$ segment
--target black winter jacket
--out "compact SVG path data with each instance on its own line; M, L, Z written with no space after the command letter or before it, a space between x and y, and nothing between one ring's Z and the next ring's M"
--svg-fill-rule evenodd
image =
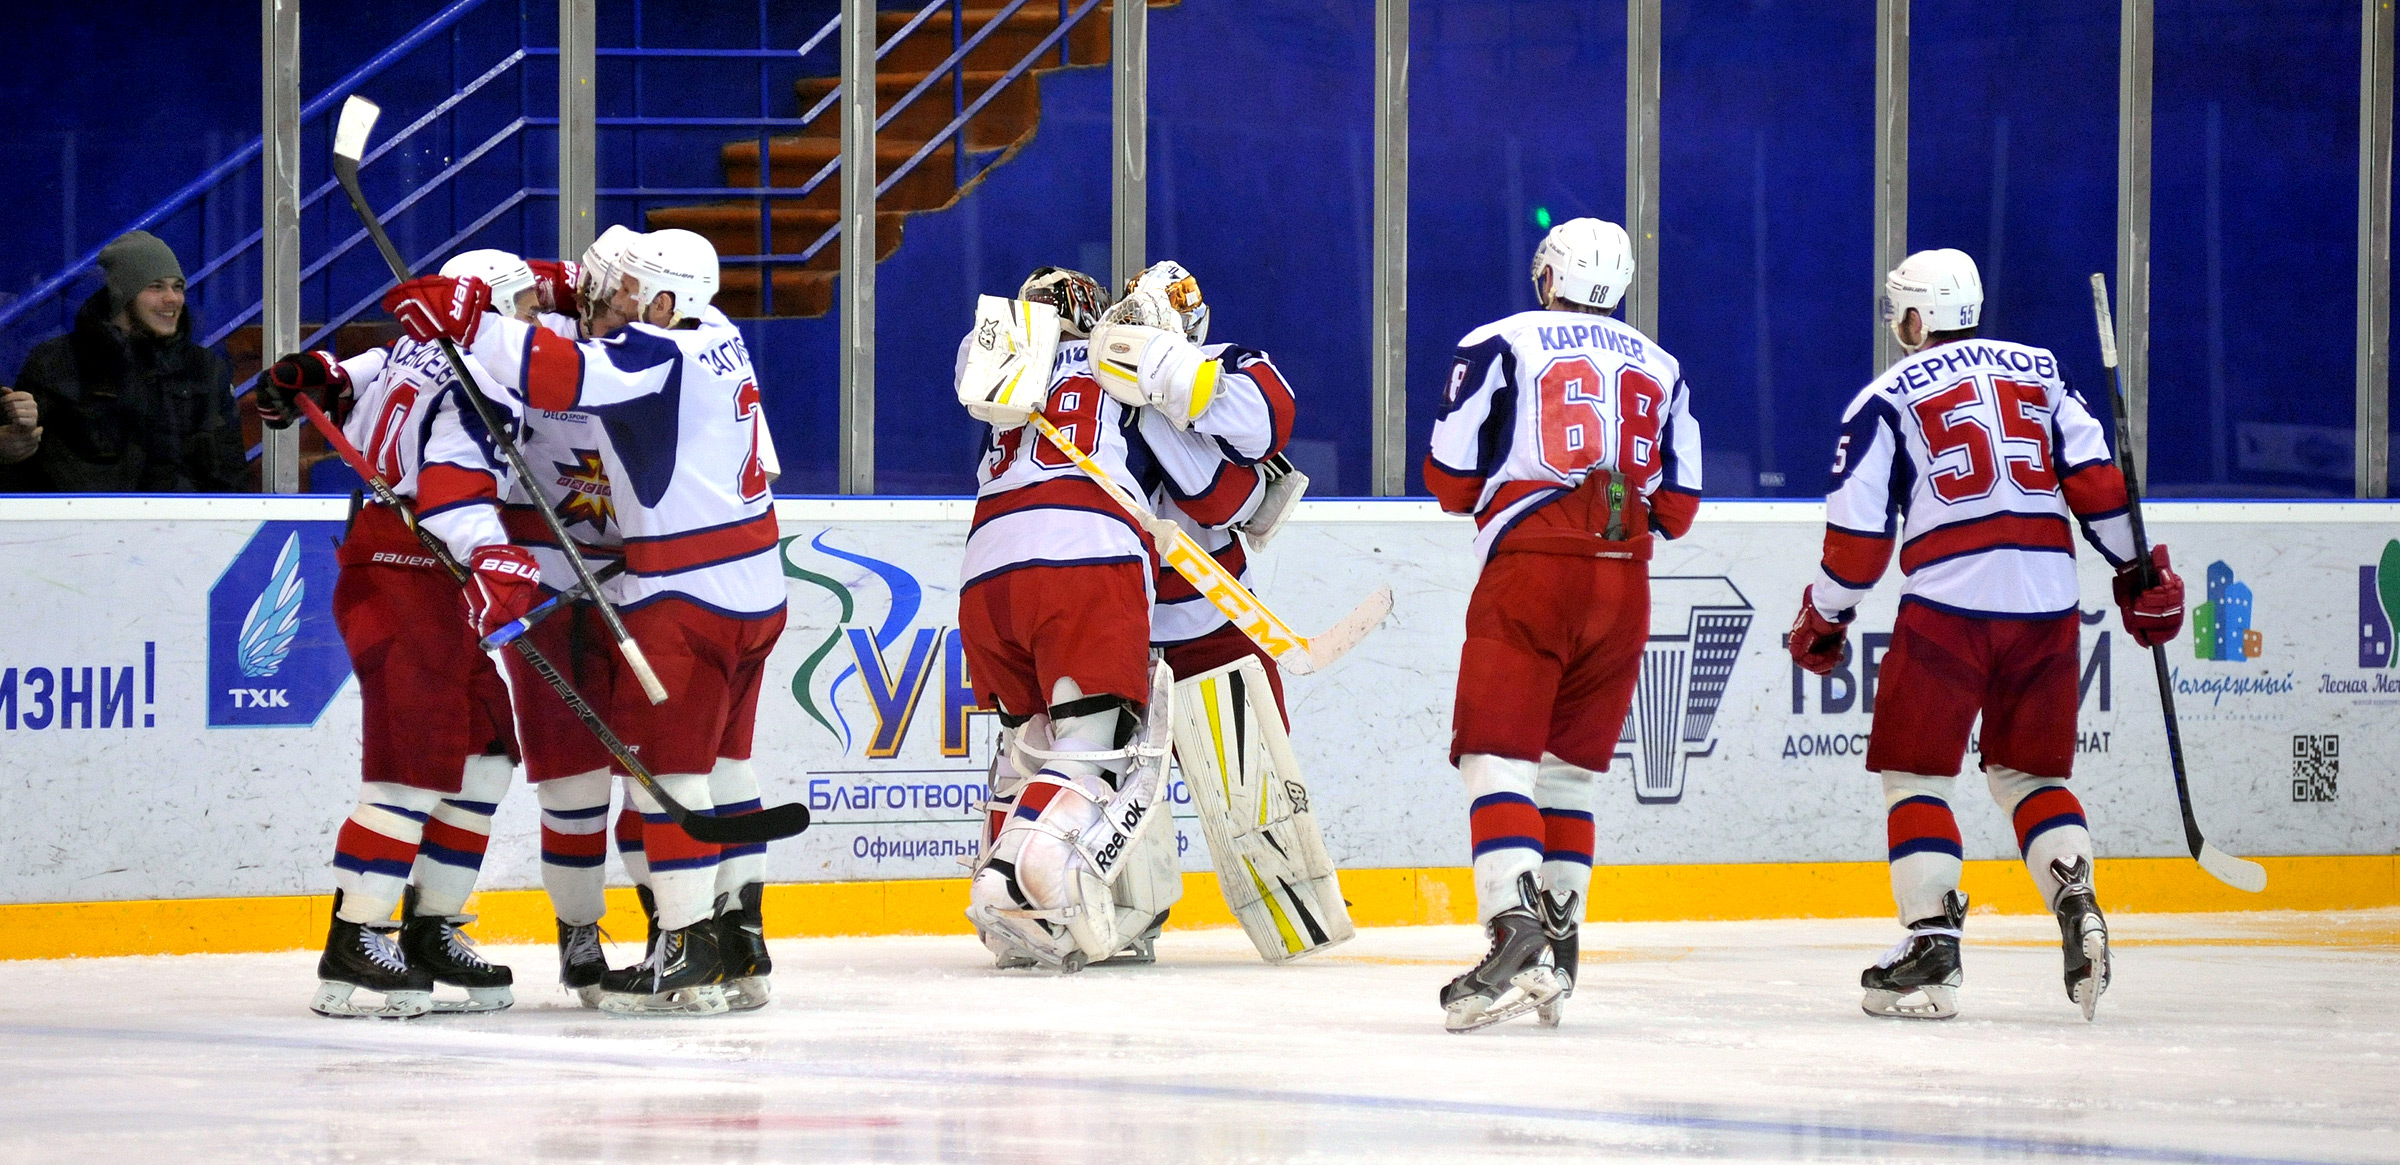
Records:
M192 316L187 308L173 337L129 337L112 323L109 293L104 287L82 305L71 332L34 347L14 386L35 396L44 433L37 454L18 466L31 488L62 492L246 492L246 451L230 387L230 367L225 358L191 340Z

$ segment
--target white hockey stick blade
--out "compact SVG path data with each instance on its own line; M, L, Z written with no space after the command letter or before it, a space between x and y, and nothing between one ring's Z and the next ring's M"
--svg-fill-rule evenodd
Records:
M339 115L333 149L336 157L355 162L362 158L373 127L380 115L380 107L366 98L354 95L348 97Z
M2117 350L2114 331L2113 315L2110 308L2105 278L2102 274L2096 272L2090 278L2095 304L2096 319L2104 368L2114 369L2117 365Z
M2260 863L2230 855L2204 840L2196 859L2202 869L2219 880L2239 890L2252 893L2262 893L2268 884L2268 875Z
M1291 668L1291 661L1279 660L1287 669L1309 674L1322 670L1344 656L1388 617L1394 606L1394 595L1390 585L1383 585L1365 598L1353 611L1321 633L1308 639L1307 669Z

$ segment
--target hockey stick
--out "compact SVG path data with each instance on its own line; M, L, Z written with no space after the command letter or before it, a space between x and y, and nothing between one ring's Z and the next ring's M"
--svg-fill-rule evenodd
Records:
M1316 637L1301 636L1252 593L1228 570L1177 525L1156 517L1109 477L1105 470L1037 409L1028 418L1041 434L1157 539L1166 531L1164 559L1237 627L1294 675L1312 674L1338 660L1380 624L1393 608L1393 593L1388 585L1378 588L1342 619Z
M563 605L589 597L579 582L566 591L550 597L521 617L495 630L481 640L478 645L482 650L490 651L506 645L562 609ZM595 578L604 583L623 573L626 568L621 559L604 564L595 571Z
M2173 694L2173 686L2164 643L2151 645L2170 757L2186 840L2191 855L2206 872L2234 888L2258 894L2267 887L2267 873L2262 865L2224 852L2203 838L2192 805ZM2136 568L2144 590L2155 585L2158 580L2146 536L2136 469L2126 437L2130 429L2129 406L2119 366L2112 314L2104 276L2094 272L2091 281L2102 360L2111 377L2113 393L2113 443L2126 486Z
M709 844L758 844L795 836L810 826L810 815L806 807L795 802L730 816L697 815L674 799L571 684L529 641L519 636L510 644L635 780L656 798L664 811L696 841ZM463 587L469 580L469 571L455 559L442 539L416 521L412 507L394 491L312 398L297 396L298 406L341 458L361 477L379 502L397 513L440 567Z
M579 582L597 606L614 640L652 704L665 703L668 694L613 606L599 592L598 582L551 504L535 484L536 479L491 402L486 397L454 344L445 336L437 341L462 391L529 496L533 506L555 538ZM356 212L396 279L405 283L413 274L367 202L357 178L358 166L380 108L375 103L355 95L348 97L337 122L332 167Z

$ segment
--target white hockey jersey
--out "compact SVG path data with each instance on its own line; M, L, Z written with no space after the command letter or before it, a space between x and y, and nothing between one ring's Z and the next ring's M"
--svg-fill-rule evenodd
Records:
M1678 361L1635 329L1613 317L1535 309L1477 328L1460 341L1434 427L1424 472L1427 485L1448 512L1476 516L1480 557L1507 550L1649 559L1651 534L1680 537L1696 513L1702 486L1701 438ZM1623 497L1612 499L1600 470L1623 477ZM1620 538L1609 539L1612 511L1622 527Z
M2052 617L2075 611L2079 601L2069 514L2080 520L2084 536L2114 565L2130 560L2132 550L2125 481L2112 460L2102 427L2078 395L2067 387L2054 356L2047 350L1999 340L1969 339L1935 345L1899 361L1859 393L1845 413L1829 486L1824 553L1812 596L1829 618L1853 607L1881 577L1897 545L1905 581L1901 599L1965 615L2024 619Z
M1201 356L1220 362L1215 398L1192 429L1178 431L1157 410L1143 409L1137 426L1142 445L1150 453L1149 497L1155 512L1171 518L1247 586L1250 582L1248 548L1232 527L1250 518L1265 495L1265 480L1256 465L1281 453L1290 438L1297 408L1294 395L1265 352L1227 344L1204 346ZM1158 569L1152 616L1152 644L1170 646L1207 636L1228 623L1227 617L1174 570Z
M611 600L628 609L671 595L731 617L759 618L781 609L786 602L770 488L778 469L752 365L741 334L713 310L695 327L668 330L635 323L602 340L579 342L508 319L485 323L473 351L503 391L494 395L514 411L534 410L533 428L554 424L565 440L595 432L562 414L582 414L596 422L597 452L628 570L607 587Z
M1022 567L1156 561L1148 534L1029 423L989 431L978 467L978 500L962 568L962 586ZM1114 482L1137 499L1146 491L1129 462L1130 451L1139 445L1128 408L1107 394L1093 378L1087 341L1063 336L1057 347L1043 414L1104 469ZM966 347L962 338L955 375L963 372Z
M443 429L458 429L458 415L468 408L457 392L456 380L440 347L403 338L390 345L369 350L340 363L351 381L353 406L343 425L344 436L363 454L372 469L401 497L414 500L420 520L442 507L424 501L422 473ZM362 511L343 541L342 561L348 564L398 565L429 569L439 565L397 515L376 502ZM455 555L462 558L477 543L447 539ZM453 521L450 530L439 523L428 526L437 534L463 533ZM433 493L439 498L443 489L438 469Z

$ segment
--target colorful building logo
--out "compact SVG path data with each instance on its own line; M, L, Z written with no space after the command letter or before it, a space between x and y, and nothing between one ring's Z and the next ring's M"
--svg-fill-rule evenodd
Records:
M2359 566L2359 664L2360 668L2381 669L2400 665L2400 654L2394 651L2394 627L2400 620L2400 538L2388 541L2378 563Z
M2222 560L2210 564L2206 573L2207 600L2195 606L2192 613L2192 635L2196 659L2239 662L2263 656L2263 635L2252 627L2253 597L2251 588L2235 579L2232 569Z
M210 589L208 723L212 727L304 727L314 724L352 673L348 653L333 619L331 603L338 566L334 544L342 522L269 521L263 524Z
M1638 802L1664 804L1681 800L1689 760L1714 754L1713 724L1754 614L1753 607L1728 578L1721 576L1661 576L1651 579L1650 631L1632 707L1620 737L1619 755L1630 762Z
M896 759L929 688L938 696L941 720L939 754L947 759L968 757L971 716L994 711L980 706L967 676L963 646L956 627L913 627L922 606L924 587L908 570L894 563L829 545L824 531L804 541L807 549L865 571L882 585L889 601L879 622L861 616L872 589L853 586L797 562L799 537L785 537L779 547L784 576L823 588L839 601L838 625L808 654L794 674L790 692L805 714L838 741L845 752L860 751L868 759ZM854 679L866 697L867 716L854 726L841 697Z

